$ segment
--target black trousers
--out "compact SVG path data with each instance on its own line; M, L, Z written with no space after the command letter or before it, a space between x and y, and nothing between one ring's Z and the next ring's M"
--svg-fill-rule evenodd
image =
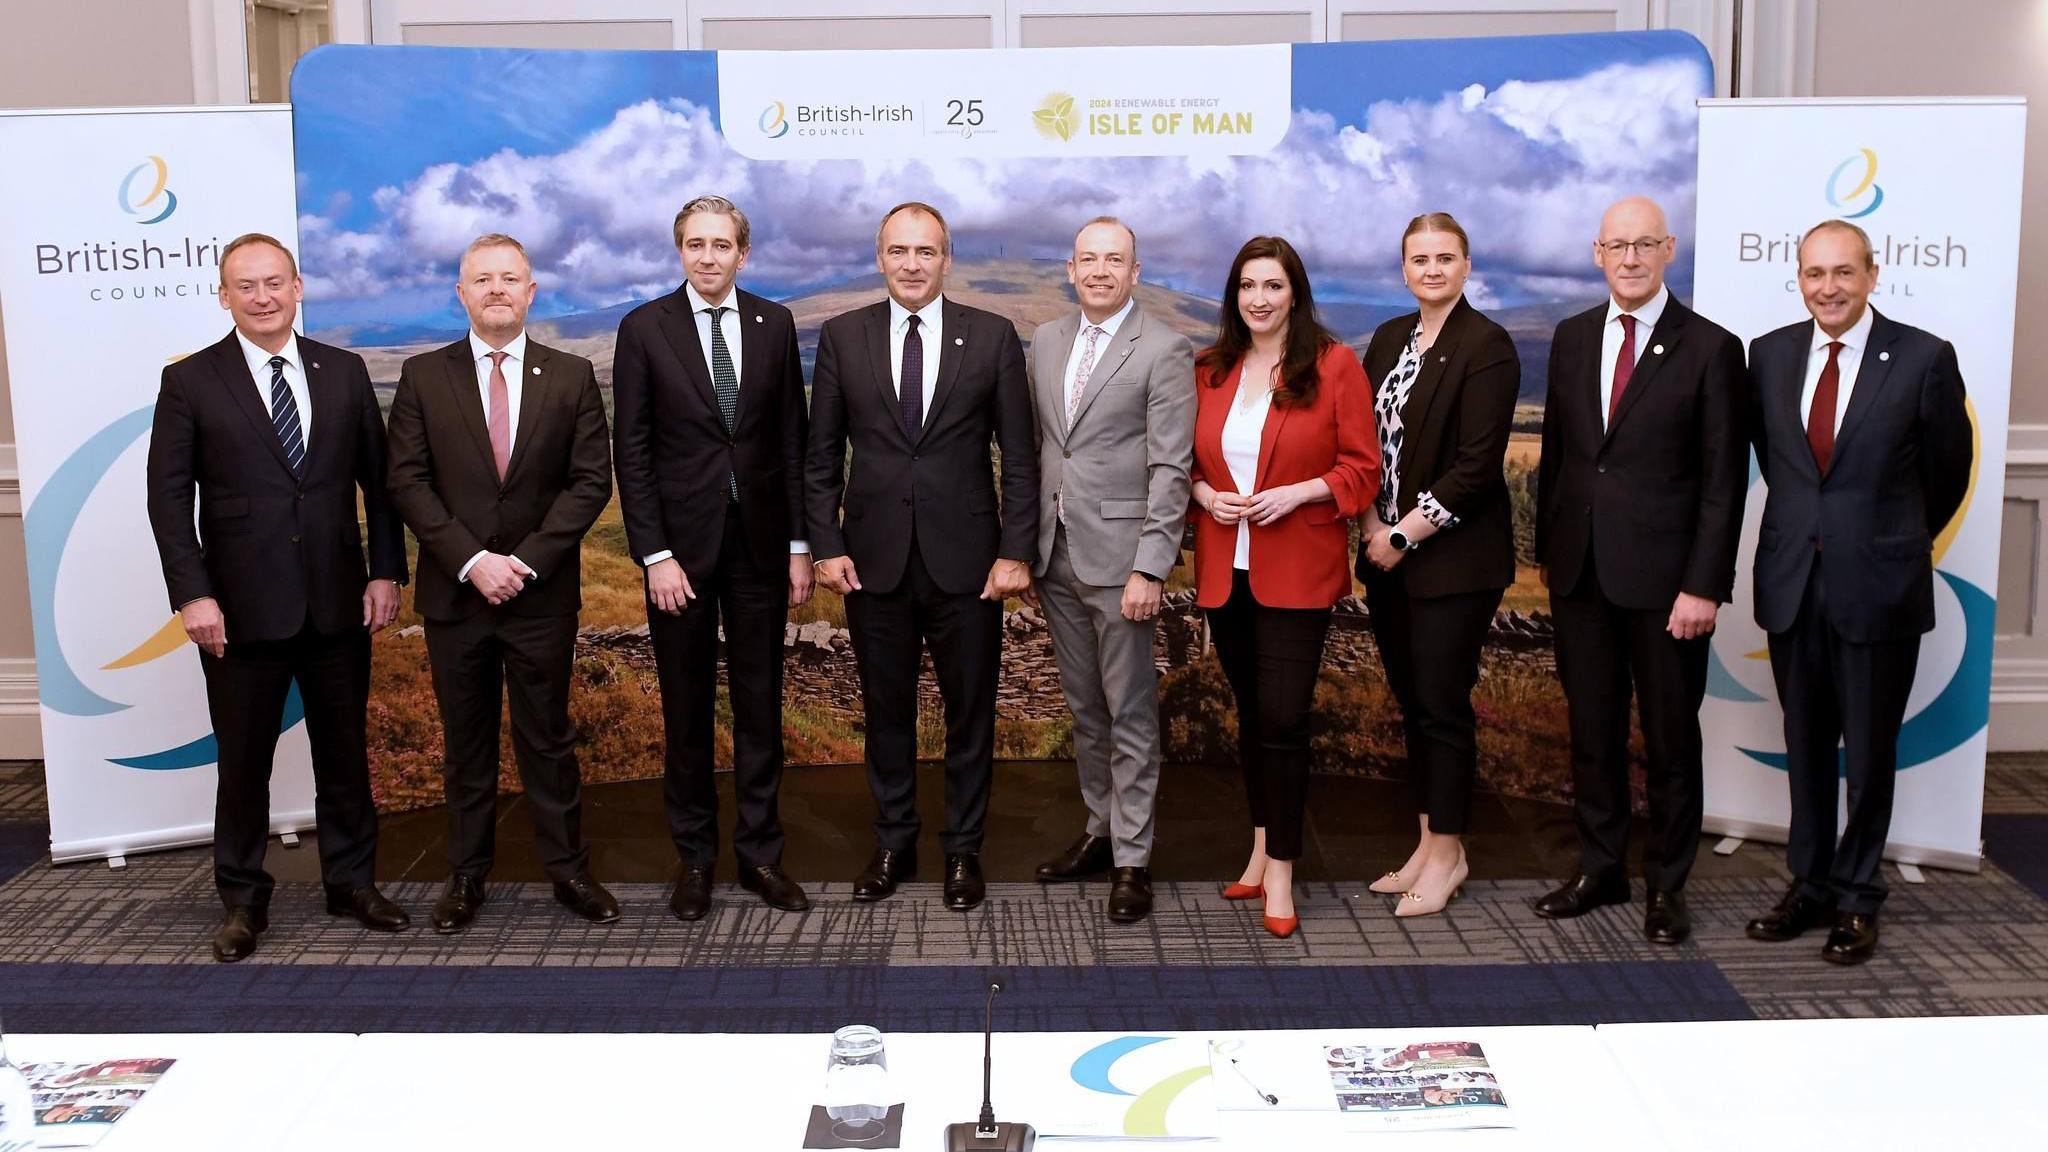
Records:
M268 908L275 881L263 868L269 824L269 786L282 715L294 680L303 702L315 784L315 812L323 881L334 888L355 888L372 884L376 851L377 821L368 774L365 734L371 640L365 628L324 635L308 625L287 641L230 642L219 659L201 653L209 710L219 747L214 846L216 888L226 905Z
M1843 912L1876 913L1888 890L1879 869L1891 819L1897 762L1897 742L1917 666L1920 636L1861 645L1844 640L1828 621L1821 558L1816 555L1804 598L1790 630L1767 637L1773 675L1784 715L1791 807L1787 862L1804 895L1834 902ZM1847 822L1837 843L1838 800L1843 777L1847 780Z
M1631 814L1628 747L1631 696L1639 711L1648 763L1647 780L1650 832L1645 852L1645 877L1652 890L1681 890L1696 859L1703 805L1702 746L1699 713L1705 690L1709 636L1681 642L1667 632L1670 610L1641 611L1616 606L1603 594L1590 555L1577 586L1569 595L1551 594L1558 672L1567 698L1574 785L1574 812L1581 848L1580 871L1593 877L1622 873Z
M509 699L514 754L534 823L536 851L548 877L564 881L587 869L588 853L580 827L580 777L568 702L577 620L575 613L519 617L499 608L488 608L460 621L426 621L425 629L433 682L444 729L444 780L450 824L449 857L452 871L482 880L493 866L500 753L500 700Z
M944 706L945 734L946 824L940 843L945 854L980 852L992 780L996 696L1001 658L1002 604L970 594L947 593L934 585L914 539L903 580L890 592L858 591L846 598L846 612L864 694L866 762L870 787L878 806L874 828L880 847L903 852L914 851L920 823L916 807L917 684L921 668L920 651L928 647Z
M784 638L788 612L788 568L764 573L751 556L737 509L729 507L716 570L687 574L696 597L676 616L648 604L650 632L656 659L666 737L664 799L671 836L685 864L709 866L718 854L717 794L714 782L715 705L720 622L722 617L731 709L736 802L735 853L742 866L771 866L780 864L784 842L777 809L784 758L782 723Z
M1400 708L1416 809L1427 816L1430 831L1461 836L1466 830L1477 762L1476 721L1470 695L1477 682L1480 656L1504 590L1488 590L1437 597L1411 597L1398 570L1389 574L1369 566L1365 584L1371 623L1389 686Z
M1253 827L1265 829L1268 858L1293 861L1302 855L1306 795L1311 762L1310 741L1314 694L1331 616L1331 609L1270 608L1255 602L1246 569L1233 571L1232 592L1224 605L1207 613L1212 641L1237 705L1240 761Z

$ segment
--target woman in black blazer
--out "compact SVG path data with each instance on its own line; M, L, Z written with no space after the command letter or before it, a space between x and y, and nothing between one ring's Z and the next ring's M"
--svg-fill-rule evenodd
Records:
M1363 518L1363 537L1357 563L1387 680L1400 706L1421 835L1406 865L1370 885L1373 891L1401 894L1397 916L1427 915L1441 911L1469 874L1462 843L1477 758L1475 718L1470 697L1493 616L1516 571L1510 501L1502 469L1519 386L1519 362L1508 332L1473 308L1462 295L1470 270L1468 237L1448 213L1427 213L1410 221L1402 240L1403 274L1420 308L1379 326L1362 359L1373 388L1384 472L1379 498Z

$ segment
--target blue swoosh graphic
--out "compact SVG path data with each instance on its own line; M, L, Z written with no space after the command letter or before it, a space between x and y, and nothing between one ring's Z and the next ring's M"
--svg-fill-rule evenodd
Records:
M1987 726L1996 599L1976 586L1948 572L1936 570L1963 607L1966 633L1965 649L1955 673L1937 696L1918 714L1903 724L1898 741L1898 769L1904 770L1932 760L1960 746ZM1781 770L1788 768L1787 754L1742 748L1741 752L1763 765ZM1846 751L1838 751L1838 770L1846 774Z
M85 687L63 653L57 630L55 603L59 571L67 543L86 502L114 462L150 428L154 410L151 404L118 419L88 439L57 468L23 516L34 642L41 703L61 714L76 716L110 715L131 706L110 700Z
M211 730L206 736L164 751L137 756L109 758L109 762L120 766L153 771L183 770L217 763L219 758L217 737ZM290 683L279 730L281 734L301 722L304 716L304 706L296 680Z
M1105 1042L1084 1053L1075 1061L1070 1070L1071 1079L1080 1086L1102 1094L1129 1096L1135 1095L1117 1087L1108 1079L1111 1068L1122 1057L1147 1046L1165 1041L1167 1036L1126 1036Z

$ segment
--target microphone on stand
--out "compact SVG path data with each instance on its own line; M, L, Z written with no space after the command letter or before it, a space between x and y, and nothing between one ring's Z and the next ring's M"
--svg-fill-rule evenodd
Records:
M991 1096L993 1001L1001 989L1000 983L993 981L989 984L984 1046L984 1095L978 1122L951 1123L946 1130L946 1152L1032 1152L1037 1134L1029 1123L996 1121Z

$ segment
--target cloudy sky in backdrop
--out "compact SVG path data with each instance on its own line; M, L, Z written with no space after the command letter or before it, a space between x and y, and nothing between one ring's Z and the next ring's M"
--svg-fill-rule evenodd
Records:
M873 232L882 210L905 199L929 199L949 215L958 257L1064 258L1079 220L1107 211L1136 227L1145 279L1214 299L1235 248L1249 235L1277 231L1300 245L1320 297L1386 303L1407 301L1398 273L1398 231L1417 211L1454 212L1474 239L1474 303L1490 306L1598 298L1599 276L1588 255L1601 207L1624 194L1649 193L1665 205L1680 238L1693 231L1697 98L1711 91L1706 52L1682 33L1297 46L1293 55L1293 125L1271 154L1218 160L1171 157L944 161L751 162L726 146L718 129L715 54L329 48L308 57L293 79L301 239L310 321L323 328L371 323L461 327L452 289L456 257L476 234L504 230L526 243L544 290L536 316L592 310L670 292L681 278L669 230L675 210L691 196L714 191L736 200L754 222L753 251L742 280L755 292L787 298L873 272ZM1682 242L1675 283L1687 286L1692 255Z

